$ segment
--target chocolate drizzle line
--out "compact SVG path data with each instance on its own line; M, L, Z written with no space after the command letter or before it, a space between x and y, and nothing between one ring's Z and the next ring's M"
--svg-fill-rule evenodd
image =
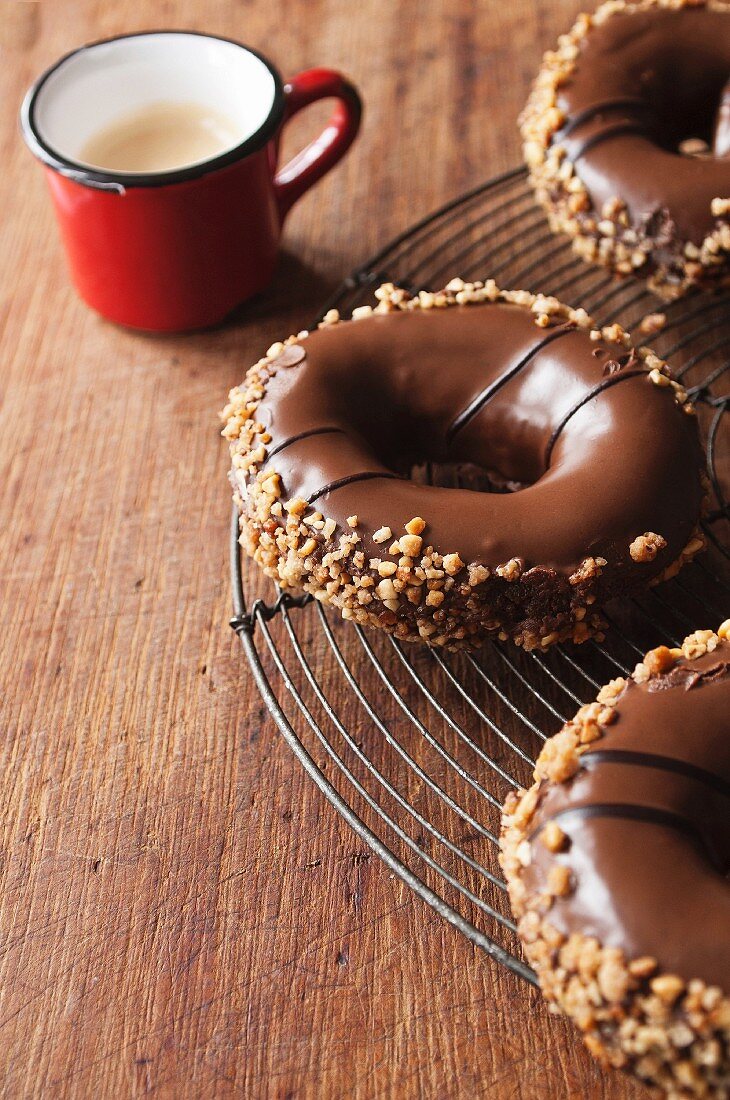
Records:
M573 161L578 160L594 147L610 138L631 134L644 134L648 133L648 127L637 120L633 122L618 122L608 125L604 129L587 139L572 156Z
M356 482L375 479L379 479L404 480L394 473L380 472L364 472L362 473L349 475L331 482L322 487L307 499L307 504L311 505L319 498L324 495L342 487Z
M286 448L302 440L313 436L334 433L340 433L344 434L344 429L339 427L331 426L316 428L303 431L286 439L267 452L267 461Z
M571 418L586 404L605 390L627 379L640 376L648 377L648 371L644 369L635 369L616 373L605 378L573 405L563 417L554 430L547 445L545 454L544 463L546 469L548 468L553 449L560 435Z
M609 749L592 751L583 755L581 759L582 766L604 763L613 764L624 764L642 767L648 767L677 774L686 777L692 778L712 788L725 797L730 798L730 784L717 775L690 763L661 755L627 750L617 750Z
M470 421L502 387L524 368L546 346L558 338L576 330L576 325L572 322L567 322L555 328L549 332L513 366L487 387L470 402L468 406L458 414L447 431L446 438L448 445L452 442L457 432L467 425Z
M565 808L542 820L538 828L534 830L533 836L544 828L548 821L563 819L570 816L581 819L587 819L599 817L640 821L664 826L688 834L704 846L704 841L693 825L678 814L654 807L634 804L604 803L595 803L588 805Z
M560 140L566 137L578 127L594 117L603 113L630 107L646 108L646 101L640 97L630 96L626 96L600 101L576 112L568 118L565 124L554 136L553 140Z

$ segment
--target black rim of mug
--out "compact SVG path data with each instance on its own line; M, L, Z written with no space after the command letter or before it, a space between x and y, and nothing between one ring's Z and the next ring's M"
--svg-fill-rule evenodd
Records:
M97 40L83 45L67 53L41 74L26 94L20 111L20 124L24 139L35 156L47 166L65 177L92 188L122 193L131 188L146 188L166 186L192 181L234 164L264 147L275 134L283 119L285 100L284 84L280 74L268 58L255 49L234 39L190 30L164 30L160 29L119 35ZM38 98L47 80L71 58L85 51L107 44L142 37L154 37L160 35L177 35L202 38L231 44L255 56L269 70L274 82L274 95L268 116L254 134L233 148L211 158L180 169L154 173L118 173L88 166L63 155L43 138L36 123L35 112Z

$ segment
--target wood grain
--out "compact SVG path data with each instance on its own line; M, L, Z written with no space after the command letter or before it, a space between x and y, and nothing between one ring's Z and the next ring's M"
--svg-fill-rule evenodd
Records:
M578 10L575 0L392 1L280 0L207 3L203 0L14 2L0 4L0 123L2 239L1 613L0 998L0 1085L3 1097L344 1097L639 1098L638 1088L598 1072L570 1030L519 983L485 959L367 854L302 773L272 726L228 626L228 491L216 417L229 387L273 340L301 326L345 273L414 219L518 159L515 120L540 54ZM317 63L342 68L359 84L366 102L365 130L347 161L297 207L287 227L285 252L272 289L219 331L186 337L146 337L112 327L80 305L68 283L40 171L17 136L16 113L23 91L40 69L83 40L160 25L203 29L241 39L267 52L286 74ZM316 113L293 126L286 148L294 148L315 125Z

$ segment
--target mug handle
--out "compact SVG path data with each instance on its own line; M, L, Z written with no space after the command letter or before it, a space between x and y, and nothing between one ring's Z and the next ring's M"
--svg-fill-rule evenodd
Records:
M277 172L274 179L274 186L281 223L295 202L314 184L339 162L354 140L359 130L362 113L362 101L355 87L339 73L333 70L319 68L305 71L292 78L284 87L285 105L282 125L309 104L324 98L334 98L338 101L324 130Z

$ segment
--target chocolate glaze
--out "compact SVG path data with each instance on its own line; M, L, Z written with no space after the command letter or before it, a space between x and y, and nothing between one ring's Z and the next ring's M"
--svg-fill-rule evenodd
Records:
M447 433L447 442L450 447L453 443L455 435L466 426L473 417L478 414L491 398L519 372L525 369L536 355L551 342L566 335L574 330L576 326L565 323L545 332L541 338L535 342L534 346L523 356L494 380L489 383L455 418L449 427Z
M557 102L567 121L553 139L566 147L569 160L580 160L579 173L598 211L607 200L619 195L627 204L631 222L653 236L655 222L675 237L699 244L716 224L710 208L713 198L730 196L730 108L723 98L730 73L730 12L688 6L680 9L651 8L645 11L618 12L590 30L582 42L574 70L561 89ZM687 157L678 152L679 142L692 137L704 138L714 153L706 158Z
M519 556L527 569L540 564L569 575L589 555L603 555L622 584L636 574L647 581L678 556L692 534L700 509L702 456L695 419L674 404L671 388L654 386L621 346L591 341L586 331L570 327L550 330L538 328L528 308L500 302L442 309L384 314L320 329L302 341L307 355L292 369L279 370L270 381L256 415L271 434L275 460L266 468L282 477L284 498L303 497L347 531L347 518L356 513L365 553L380 558L387 549L371 541L373 532L387 524L396 535L412 517L421 515L427 522L425 540L442 553L458 552L465 563L476 561L494 567ZM422 463L470 463L527 487L509 494L419 485L409 477L413 466ZM627 553L632 539L649 530L662 535L668 543L652 563L634 564Z
M639 685L632 680L617 705L617 719L581 761L580 771L567 783L544 786L534 820L534 836L551 819L557 818L570 843L563 853L553 856L537 838L531 846L533 860L523 873L528 892L543 890L550 867L560 861L572 869L575 887L571 894L553 900L548 919L559 931L597 937L603 945L622 948L628 957L652 956L664 969L688 980L696 977L730 992L730 644L722 642L716 651L674 666L679 674ZM655 690L660 680L671 681L663 690Z

